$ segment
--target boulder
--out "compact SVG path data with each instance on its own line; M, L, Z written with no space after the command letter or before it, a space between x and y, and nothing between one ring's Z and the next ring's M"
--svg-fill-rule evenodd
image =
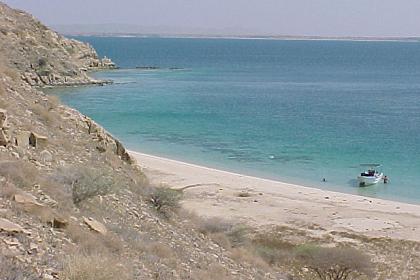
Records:
M107 230L105 226L101 223L92 218L89 217L89 218L84 217L83 219L86 224L87 224L90 229L103 235L105 235L107 234Z
M10 221L6 219L2 218L0 218L0 231L4 231L8 233L20 233L24 231L24 230L21 226Z
M29 138L29 145L36 148L40 148L41 149L46 147L48 143L48 139L46 136L42 136L33 132L31 132Z
M54 228L63 228L67 227L67 226L69 222L66 218L60 215L56 214L55 214L52 220L52 222L51 226Z

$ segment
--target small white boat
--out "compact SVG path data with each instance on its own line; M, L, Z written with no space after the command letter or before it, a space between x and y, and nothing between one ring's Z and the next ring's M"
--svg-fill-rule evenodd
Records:
M379 164L362 164L361 166L365 167L366 171L363 172L357 177L358 181L360 187L377 184L378 183L383 180L384 180L384 174L378 169L382 166Z

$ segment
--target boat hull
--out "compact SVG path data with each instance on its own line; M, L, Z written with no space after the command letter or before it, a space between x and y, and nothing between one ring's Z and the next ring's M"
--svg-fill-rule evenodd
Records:
M359 186L365 186L374 185L378 183L382 180L383 180L384 175L382 174L384 173L380 173L373 176L358 176L358 180Z

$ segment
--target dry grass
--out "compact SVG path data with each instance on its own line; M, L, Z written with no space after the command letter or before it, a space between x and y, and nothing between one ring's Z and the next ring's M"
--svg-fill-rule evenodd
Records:
M14 184L9 181L5 180L6 181L0 182L0 197L2 197L7 199L11 199L13 198L15 194L17 194L19 190L18 190Z
M154 242L146 246L146 249L149 253L154 255L161 259L171 259L176 257L175 253L172 248L165 244L158 242Z
M49 95L48 98L47 109L50 111L56 109L59 105L60 107L61 102L59 98L60 97L58 97L54 95Z
M78 250L86 254L117 254L122 252L124 247L121 241L115 236L111 233L109 233L105 236L92 232L86 228L82 227L77 224L72 223L67 226L66 231L67 234L70 238L76 245Z
M58 119L58 115L52 112L51 112L49 108L42 105L38 103L34 103L30 105L30 109L40 120L45 122L48 124L52 125L56 123Z
M13 183L16 187L24 189L34 185L38 180L38 175L39 173L37 169L32 165L23 161L0 161L0 175L6 178L9 182Z
M66 258L63 263L63 270L60 275L60 279L67 280L116 280L114 279L124 280L133 279L131 269L126 264L115 257L110 255L103 255L95 254L91 255L81 254L76 254Z
M199 231L204 234L208 234L225 233L231 231L234 226L233 223L219 219L220 218L210 218L208 219L202 219L196 220L196 225Z

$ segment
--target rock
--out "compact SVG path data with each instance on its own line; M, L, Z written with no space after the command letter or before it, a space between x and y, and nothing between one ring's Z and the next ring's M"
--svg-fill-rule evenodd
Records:
M20 233L24 231L24 230L21 226L10 221L6 219L2 218L0 218L0 231L4 231L10 233Z
M0 128L2 128L6 126L7 118L7 111L3 109L0 109Z
M46 147L48 143L48 139L46 136L42 136L33 132L31 132L29 138L29 145L36 148L40 148L41 149Z
M22 192L14 195L14 199L17 203L22 204L29 205L29 204L37 206L43 206L42 204L38 203L35 197L28 193Z
M43 150L40 154L41 158L41 160L44 164L48 164L52 162L53 161L53 157L51 153L47 150Z
M0 129L0 146L6 146L9 142L9 138L3 129Z
M55 228L66 228L69 223L69 221L65 218L62 216L56 214L52 220L52 227Z
M92 218L88 217L90 218L83 217L84 222L87 224L90 229L99 233L103 235L105 235L107 234L107 230L105 226L101 223L97 221Z
M29 143L30 135L31 133L27 131L24 131L20 132L15 135L15 139L14 144L19 147L25 148L29 147Z
M55 228L64 228L68 225L68 221L66 218L50 208L38 202L34 196L29 193L21 192L14 195L14 200L21 205L22 205L24 210L29 213L33 215L38 217L45 222Z

